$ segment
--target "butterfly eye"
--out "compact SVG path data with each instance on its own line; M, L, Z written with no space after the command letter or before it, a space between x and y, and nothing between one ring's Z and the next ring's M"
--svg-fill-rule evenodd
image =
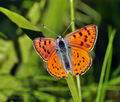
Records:
M65 47L65 45L63 41L59 41L59 46L60 48Z

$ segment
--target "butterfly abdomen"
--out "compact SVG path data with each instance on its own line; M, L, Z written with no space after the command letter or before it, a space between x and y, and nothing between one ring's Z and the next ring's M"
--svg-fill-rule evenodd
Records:
M67 70L70 70L71 66L70 68L70 62L67 56L65 55L63 55L63 59L64 65Z
M70 71L71 69L71 65L69 56L68 47L64 39L60 37L60 38L57 39L57 45L58 53L62 61L63 67L64 65L65 70Z

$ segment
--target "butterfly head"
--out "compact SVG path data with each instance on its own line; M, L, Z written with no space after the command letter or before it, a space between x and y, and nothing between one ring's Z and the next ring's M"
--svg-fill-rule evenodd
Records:
M60 36L58 36L56 42L58 47L60 48L64 48L65 47L65 43L64 39Z
M63 39L62 36L59 35L59 37L58 35L56 39L58 40L59 39Z

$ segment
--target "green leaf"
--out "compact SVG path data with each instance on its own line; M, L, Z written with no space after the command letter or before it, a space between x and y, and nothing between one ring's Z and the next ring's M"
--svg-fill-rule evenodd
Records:
M115 67L115 71L112 73L112 77L117 77L115 76L120 75L120 64L116 69Z
M0 7L0 12L1 12L5 15L14 23L24 31L32 40L37 37L42 36L43 37L42 33L39 28L38 28L31 23L22 16L14 12L2 7Z
M0 60L1 65L0 68L0 73L6 73L4 74L10 73L11 68L13 67L15 63L17 63L18 60L15 54L15 53L14 49L13 44L12 42L7 42L3 40L0 40L0 53L1 51L0 56L1 57Z
M30 23L30 22L20 15L16 13L2 7L0 7L0 11L6 15L9 19L21 28L29 29L32 30L37 31L41 31L39 29Z
M40 11L44 10L44 8L46 0L40 0L39 2L35 2L31 8L30 9L28 13L28 17L33 24L37 24L40 19L42 15L42 12Z
M118 76L118 77L110 80L108 84L109 85L119 85L120 83L120 76Z
M0 38L5 39L7 39L7 37L4 33L0 32Z

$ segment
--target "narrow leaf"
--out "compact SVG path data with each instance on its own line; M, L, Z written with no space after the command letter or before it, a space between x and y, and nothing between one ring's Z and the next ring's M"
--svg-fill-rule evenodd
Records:
M22 16L14 12L2 7L0 7L0 12L1 12L5 15L14 23L19 27L33 40L35 38L41 36L39 37L43 37L42 32L39 30L41 29L39 29L35 26Z

